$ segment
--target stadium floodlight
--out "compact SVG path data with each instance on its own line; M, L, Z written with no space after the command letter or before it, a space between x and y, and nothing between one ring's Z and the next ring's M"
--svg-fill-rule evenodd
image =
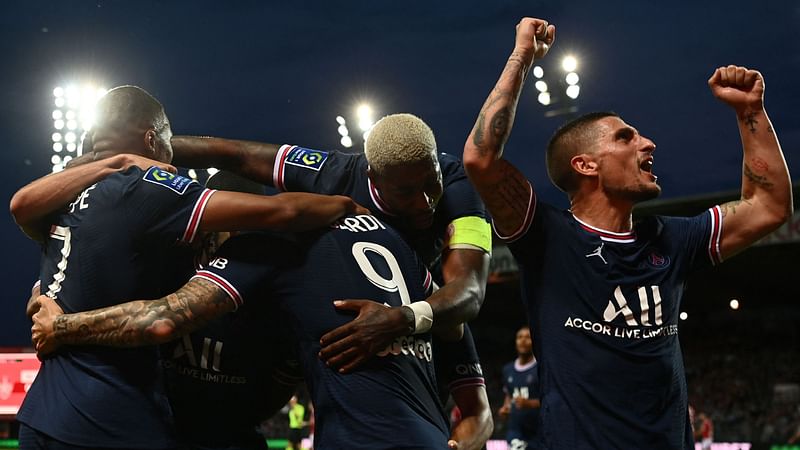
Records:
M343 124L339 126L337 130L342 137L347 136L349 135L349 131L345 124Z
M346 121L345 121L344 117L340 116L337 116L336 119L337 123L339 123L339 125L345 125Z
M61 158L59 155L55 154L51 156L51 162L53 165L60 164L61 162Z
M350 136L346 135L342 136L340 142L343 147L348 148L352 147L353 143L352 139Z
M82 153L77 144L80 136L91 127L95 119L95 105L98 99L106 93L107 89L89 84L85 84L81 89L75 85L69 85L65 87L58 86L53 89L54 102L57 108L52 111L53 125L56 132L52 134L54 152L60 152L66 148L67 152L77 152L76 155L71 155L60 158L58 163L53 163L53 172L61 171L65 164L72 158Z
M548 86L546 82L542 80L538 80L535 84L535 88L539 91L542 92L547 92L548 90Z
M569 85L566 90L566 94L569 98L574 99L575 99L579 96L580 92L580 86L578 85Z
M538 102L545 106L550 105L551 99L549 92L541 92L538 96Z
M535 66L533 69L533 75L538 79L542 78L544 74L543 68L540 66Z
M573 56L569 55L571 56L566 56L562 61L562 67L565 72L574 72L577 68L577 59Z
M740 306L740 304L738 300L736 299L731 299L729 304L730 308L734 310L738 310Z
M373 118L372 108L367 104L362 104L357 107L356 114L358 121L358 126L362 131L366 131L370 129L374 123Z
M570 85L576 85L579 81L579 77L577 73L573 72L569 72L566 76L565 78L566 82Z
M688 314L685 312L680 312L680 316L679 314L680 319L685 321L686 320L688 319Z

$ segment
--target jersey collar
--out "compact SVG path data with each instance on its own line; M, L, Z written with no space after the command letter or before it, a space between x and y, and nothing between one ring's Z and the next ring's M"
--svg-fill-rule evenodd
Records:
M531 361L525 364L520 364L519 359L519 358L515 359L514 363L514 367L516 371L520 371L519 372L528 370L534 366L537 362L536 358L534 357Z
M373 203L381 212L390 216L396 216L396 214L392 213L389 208L387 204L382 200L379 193L377 189L371 181L370 177L367 177L368 186L370 197Z
M636 241L636 233L632 230L628 232L613 232L592 226L584 222L571 213L575 221L585 230L591 233L598 235L603 241L621 243L631 243Z

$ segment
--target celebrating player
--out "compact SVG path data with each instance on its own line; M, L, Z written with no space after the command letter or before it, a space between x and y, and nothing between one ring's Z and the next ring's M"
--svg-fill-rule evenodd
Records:
M523 83L534 58L544 57L554 39L555 28L541 19L524 18L517 27L516 44L464 147L465 169L491 213L497 233L506 238L523 271L523 289L542 382L542 436L546 449L616 448L685 449L694 448L687 415L687 391L678 335L678 316L686 278L693 269L722 262L780 226L793 212L789 173L777 139L763 106L764 80L759 72L738 66L719 67L707 82L714 96L734 110L744 149L741 198L691 218L647 217L634 224L631 213L634 204L658 196L661 190L653 171L655 144L613 113L590 113L559 128L547 148L547 166L550 179L568 195L571 208L563 212L538 200L529 181L502 156Z

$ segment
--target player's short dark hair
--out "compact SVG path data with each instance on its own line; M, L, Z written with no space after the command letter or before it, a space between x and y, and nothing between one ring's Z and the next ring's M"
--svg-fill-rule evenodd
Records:
M145 90L136 86L126 85L113 88L98 100L96 107L96 121L93 127L119 132L125 132L131 130L133 126L138 129L147 129L152 128L164 139L169 139L169 136L164 134L170 129L169 121L162 104Z
M206 187L210 189L247 193L261 195L265 194L263 185L228 171L220 171L210 177L206 182Z
M608 111L588 113L566 123L556 130L548 144L546 154L546 162L548 175L553 183L564 192L571 193L577 186L577 175L572 168L570 162L573 157L588 150L596 137L595 129L592 125L599 120L606 117L620 117L616 113Z

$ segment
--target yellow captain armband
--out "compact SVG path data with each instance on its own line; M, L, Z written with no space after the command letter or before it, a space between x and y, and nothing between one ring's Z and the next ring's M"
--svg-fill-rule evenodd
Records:
M492 243L492 233L491 226L487 220L481 217L475 216L459 217L448 225L445 241L445 248L451 249L460 248L470 248L482 250L491 255Z

